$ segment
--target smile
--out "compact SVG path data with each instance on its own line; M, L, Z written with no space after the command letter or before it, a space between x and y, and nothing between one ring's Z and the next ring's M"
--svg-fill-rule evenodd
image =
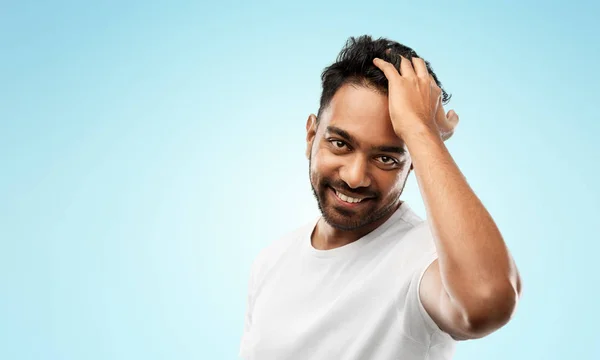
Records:
M367 200L370 198L362 197L363 198L352 197L344 194L332 188L331 187L332 192L336 195L335 196L338 200L346 205L357 205L362 202Z

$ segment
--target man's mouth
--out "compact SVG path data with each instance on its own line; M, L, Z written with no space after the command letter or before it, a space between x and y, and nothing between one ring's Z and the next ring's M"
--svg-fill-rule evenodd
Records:
M335 195L336 198L341 202L347 205L356 206L369 200L371 198L369 197L363 196L359 197L355 195L354 196L348 195L350 194L345 194L333 188L330 188Z

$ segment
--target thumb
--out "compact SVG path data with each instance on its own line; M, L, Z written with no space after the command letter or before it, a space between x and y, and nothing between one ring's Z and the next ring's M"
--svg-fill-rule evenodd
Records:
M441 130L442 139L445 141L449 139L454 133L456 127L459 121L459 117L458 116L454 110L449 110L445 117L445 121L444 126Z
M458 124L459 120L458 114L453 110L450 110L446 115L446 117L448 124L454 127Z

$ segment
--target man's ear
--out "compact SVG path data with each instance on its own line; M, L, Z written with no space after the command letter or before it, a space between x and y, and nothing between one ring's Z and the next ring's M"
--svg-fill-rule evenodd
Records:
M310 114L307 120L306 127L307 134L306 135L306 152L305 154L308 160L310 158L312 147L313 142L315 138L317 129L317 119L316 115L312 114Z

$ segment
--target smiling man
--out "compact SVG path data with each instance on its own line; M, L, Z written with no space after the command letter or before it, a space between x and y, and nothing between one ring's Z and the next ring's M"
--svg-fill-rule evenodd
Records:
M446 115L442 106L449 98L429 65L410 48L393 41L363 36L349 39L336 62L323 71L321 103L317 116L310 114L306 126L310 181L321 213L319 218L293 231L264 249L253 263L249 284L248 303L240 354L245 359L404 359L451 359L457 340L480 338L498 329L509 321L517 305L521 288L518 272L500 233L493 220L466 181L444 144L458 123L458 117L452 109ZM408 175L414 170L427 212L426 220L420 219L401 198Z

